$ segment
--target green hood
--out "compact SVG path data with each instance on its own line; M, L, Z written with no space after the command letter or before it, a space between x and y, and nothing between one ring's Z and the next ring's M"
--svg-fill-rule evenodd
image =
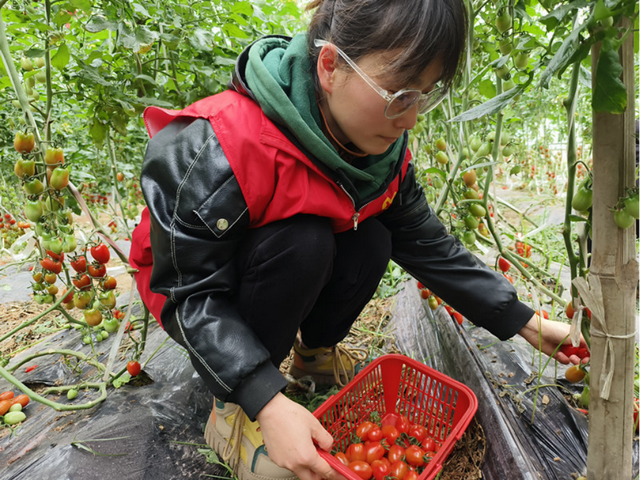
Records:
M244 75L248 87L256 98L266 116L276 123L286 126L309 152L340 177L346 177L354 187L345 186L357 202L376 192L384 183L393 171L403 152L403 140L401 139L392 144L386 152L380 155L370 155L358 161L361 168L356 168L341 158L336 150L321 130L321 119L318 107L307 49L306 34L299 34L289 41L283 38L269 37L257 41L250 47Z

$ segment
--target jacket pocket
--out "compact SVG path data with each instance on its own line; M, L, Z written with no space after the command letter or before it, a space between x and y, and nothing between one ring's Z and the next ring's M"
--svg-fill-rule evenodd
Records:
M225 235L240 223L244 224L245 229L248 224L248 208L236 177L232 175L194 212L195 214L218 239Z

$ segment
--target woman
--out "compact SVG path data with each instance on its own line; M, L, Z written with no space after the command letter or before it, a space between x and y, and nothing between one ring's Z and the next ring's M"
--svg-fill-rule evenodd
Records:
M213 393L217 402L205 434L208 442L233 463L238 478L341 478L317 453L314 443L328 451L333 439L307 410L280 393L287 383L277 367L295 345L293 376L311 375L323 383L345 383L355 374L357 359L338 345L374 292L391 258L477 325L505 340L518 333L549 355L568 334L568 325L537 319L531 309L518 301L515 290L505 279L482 264L449 234L429 207L415 176L407 146L407 131L414 127L418 113L426 113L439 103L456 78L464 51L466 18L463 0L324 0L311 3L316 10L307 33L291 38L272 36L253 42L239 58L229 90L198 102L179 112L150 109L144 115L151 136L140 181L149 208L135 234L131 260L138 268L141 297L174 339L186 348L195 367ZM559 352L555 357L565 364L571 360ZM228 442L230 435L242 440Z

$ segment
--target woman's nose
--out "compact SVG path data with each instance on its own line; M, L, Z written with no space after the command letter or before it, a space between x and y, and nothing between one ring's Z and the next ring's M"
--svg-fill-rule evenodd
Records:
M415 105L395 119L396 123L396 126L402 128L406 130L410 130L414 127L417 122L418 109L417 105Z

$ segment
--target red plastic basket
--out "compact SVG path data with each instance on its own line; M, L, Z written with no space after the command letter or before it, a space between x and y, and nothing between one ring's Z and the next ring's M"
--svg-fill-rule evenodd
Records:
M329 398L313 413L333 437L335 450L345 451L358 424L371 419L374 412L382 416L390 412L401 413L411 421L425 426L432 437L441 442L441 447L417 480L433 479L441 469L444 462L468 426L478 407L476 396L467 386L406 356L397 354L387 354L376 359L364 369L338 393ZM348 479L362 480L327 451L319 450L320 455Z

